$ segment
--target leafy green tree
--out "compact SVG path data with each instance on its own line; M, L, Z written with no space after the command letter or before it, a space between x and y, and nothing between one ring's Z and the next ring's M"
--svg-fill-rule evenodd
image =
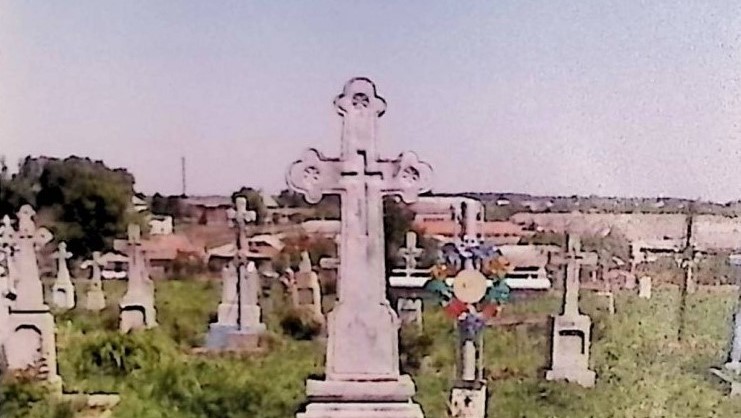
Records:
M21 167L19 174L25 179L37 175L39 188L36 198L37 209L46 208L52 213L56 223L52 226L56 239L66 241L71 251L80 256L87 256L93 251L111 248L113 238L125 232L127 223L135 218L129 211L133 194L134 177L125 170L108 168L103 162L73 156L63 160L55 159L44 159L39 171L38 160L27 159Z

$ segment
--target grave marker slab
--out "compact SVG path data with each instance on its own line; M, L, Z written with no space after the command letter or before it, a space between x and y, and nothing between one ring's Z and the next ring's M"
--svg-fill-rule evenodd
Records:
M86 294L86 300L85 309L96 312L105 309L106 303L105 294L102 287L102 269L106 264L100 252L96 251L92 253L92 259L85 262L80 266L84 269L89 268L91 269L91 277Z
M554 317L552 339L552 367L546 374L546 380L564 380L575 383L585 387L592 387L595 383L595 373L589 369L589 359L591 339L591 320L589 316L580 314L578 305L579 301L579 276L581 260L581 246L578 238L569 235L567 243L569 259L566 272L563 314Z
M60 380L57 371L54 319L43 299L43 292L37 262L37 250L52 239L51 233L44 228L36 228L33 218L36 213L30 205L24 205L18 213L18 230L14 230L8 219L4 224L3 232L0 236L0 244L13 248L12 256L8 262L10 277L15 276L16 299L11 306L8 324L8 333L5 340L5 352L9 369L21 370L31 367L38 367L46 379L57 384Z
M67 247L65 242L60 242L58 246L58 250L51 256L57 260L57 273L55 281L52 288L52 301L55 307L66 310L75 308L75 289L70 277L67 260L73 256L72 252L67 251Z
M128 282L127 291L120 302L120 330L125 333L132 330L149 329L157 326L155 305L154 301L155 295L154 284L149 275L146 256L141 246L141 234L139 225L130 224L128 228L128 242L127 247L128 261Z
M235 232L236 250L233 261L222 269L222 299L218 309L218 322L210 325L206 345L210 349L252 350L258 347L260 335L265 332L265 326L261 321L261 308L259 304L260 284L260 275L254 262L248 260L245 254L247 250L247 242L246 227L249 222L254 222L256 218L255 211L247 211L247 200L243 197L237 197L235 203L236 209L232 209L227 213Z

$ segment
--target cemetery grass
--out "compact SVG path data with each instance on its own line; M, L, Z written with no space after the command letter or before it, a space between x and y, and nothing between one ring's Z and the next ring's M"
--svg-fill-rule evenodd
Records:
M122 282L104 282L110 307L95 315L79 309L57 315L59 367L67 392L117 392L122 401L114 411L115 418L292 417L304 401L305 377L322 373L324 348L322 341L296 341L280 332L279 321L285 305L280 298L268 304L274 308L264 316L270 331L265 340L266 349L260 353L237 355L202 354L193 349L201 345L218 303L218 283L201 280L174 280L157 283L158 329L124 335L118 334L116 301L123 292ZM683 342L677 343L679 294L675 289L655 289L653 299L648 301L624 294L617 295L617 315L610 317L597 297L586 292L582 298L582 310L591 315L594 324L591 363L598 376L596 388L584 389L572 384L547 382L542 377L549 363L549 326L546 320L489 329L486 336L486 373L489 389L488 416L500 418L675 417L741 417L741 401L726 399L724 385L709 374L708 369L723 363L728 346L730 323L735 294L699 292L689 298ZM452 324L431 302L426 302L424 334L406 328L402 333L402 366L414 377L418 390L416 398L428 417L445 417L455 358ZM559 309L559 295L545 294L538 297L514 300L504 315L543 318ZM31 411L59 409L52 400L39 396L4 408L2 417L32 417ZM84 296L78 287L78 304ZM9 399L7 386L2 399Z

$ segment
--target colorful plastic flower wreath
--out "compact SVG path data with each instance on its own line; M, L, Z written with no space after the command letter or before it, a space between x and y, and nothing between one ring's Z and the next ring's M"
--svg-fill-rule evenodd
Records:
M454 254L449 246L447 253L441 255L441 259L431 270L431 277L424 286L426 290L437 297L446 314L457 321L461 330L467 338L473 338L485 327L488 320L498 315L503 304L509 300L510 290L504 279L510 268L510 263L495 246L483 247L471 252L470 248L465 248L467 254ZM469 254L482 255L480 259L481 273L490 283L480 299L474 302L465 302L456 296L453 288L456 275L462 271L461 266ZM448 279L452 277L452 283L448 283ZM448 265L452 261L453 266Z

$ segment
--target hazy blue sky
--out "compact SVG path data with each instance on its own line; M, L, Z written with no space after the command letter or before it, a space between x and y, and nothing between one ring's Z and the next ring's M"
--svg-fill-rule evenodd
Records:
M512 191L536 193L654 196L659 194L725 200L741 198L741 1L724 1L518 1L452 2L410 1L68 1L0 0L0 151L14 163L21 155L86 155L133 171L140 191L180 192L179 156L187 156L189 193L225 193L245 184L276 191L284 186L284 169L309 145L335 156L339 149L339 121L330 104L348 78L363 75L373 79L390 106L381 121L381 148L386 156L413 149L435 167L435 191Z

